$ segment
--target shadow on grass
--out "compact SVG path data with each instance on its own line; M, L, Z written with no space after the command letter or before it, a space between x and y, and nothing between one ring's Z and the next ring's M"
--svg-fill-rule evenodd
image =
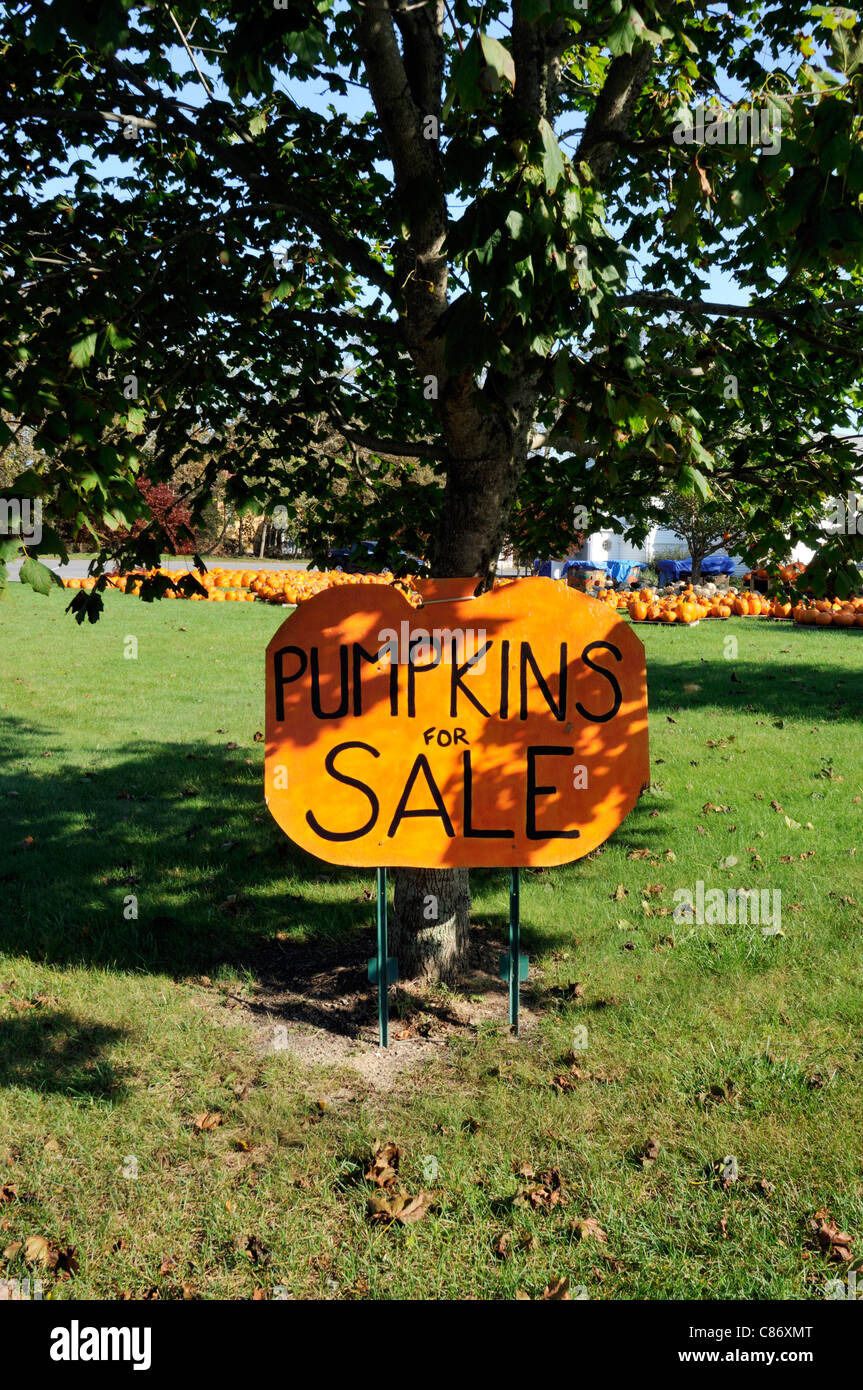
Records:
M263 796L262 747L187 745L146 741L112 750L110 767L70 762L57 735L7 717L0 721L0 803L4 817L0 853L0 951L51 964L93 964L120 970L160 971L169 974L214 973L222 965L239 967L280 938L329 945L370 929L374 915L373 875L342 870L312 858L292 845L268 815Z
M64 735L6 715L0 723L0 801L4 814L0 859L0 950L53 964L95 964L121 970L159 971L180 976L266 962L267 973L349 971L339 998L360 991L372 1002L373 988L360 980L373 947L374 879L371 871L344 870L314 859L290 843L269 816L263 798L263 745L243 747L141 740L110 751L111 766L102 766L96 730L87 757L74 764L63 747ZM719 709L735 719L743 709L782 719L843 719L863 708L863 673L848 666L847 635L836 634L817 651L823 666L797 663L785 669L761 662L705 660L696 652L649 650L650 706L659 718L683 700L688 710ZM616 834L615 844L662 847L668 829L648 812L657 805L645 797ZM506 871L484 870L475 874L476 889L499 883ZM765 645L775 656L793 635L789 630ZM492 923L496 942L506 937L506 918ZM307 965L299 963L300 946L313 957ZM683 683L697 684L699 689L683 697ZM559 944L569 944L572 932L561 930ZM529 911L525 912L526 945L529 941ZM546 946L558 944L543 931ZM863 665L863 639L856 659Z
M772 718L815 719L820 723L858 717L863 704L863 634L797 627L791 632L770 626L757 660L749 660L745 654L753 636L744 618L733 624L720 624L719 639L727 633L738 641L741 655L723 660L721 640L717 641L717 658L709 659L696 649L684 651L677 647L663 652L655 643L648 651L648 704L653 714L683 709L695 713L718 708L730 715L745 712ZM801 634L812 643L812 658L804 663L794 657L788 642Z
M115 1102L123 1098L125 1091L121 1075L102 1055L106 1048L124 1036L124 1030L108 1025L87 1022L68 1013L38 1008L0 1021L0 1086L43 1092L50 1091L89 1101L98 1100Z

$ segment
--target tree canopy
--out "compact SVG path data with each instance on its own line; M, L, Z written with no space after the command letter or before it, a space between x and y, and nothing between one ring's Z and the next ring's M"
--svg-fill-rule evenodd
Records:
M156 484L191 462L204 469L199 508L230 447L229 501L259 510L310 496L342 536L364 533L429 556L437 574L471 573L488 583L512 509L569 527L574 505L584 505L597 525L621 513L649 526L650 500L675 487L705 498L727 478L746 491L750 543L778 560L853 479L861 358L863 30L856 12L836 6L678 0L485 0L222 0L142 6L130 0L21 0L3 6L0 189L3 443L28 429L42 460L13 484L19 495L43 496L72 527L124 535L103 552L151 563L166 541L137 484L142 472ZM849 535L832 539L823 564L847 590L859 540ZM41 551L57 549L49 506Z

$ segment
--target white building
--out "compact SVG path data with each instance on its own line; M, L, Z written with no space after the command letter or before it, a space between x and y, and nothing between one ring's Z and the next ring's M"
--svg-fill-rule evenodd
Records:
M654 526L649 532L643 545L637 546L626 540L621 532L610 528L604 528L589 535L584 544L573 558L594 563L606 561L620 561L643 565L653 565L662 559L684 559L688 554L688 547L684 539L666 527ZM745 573L748 567L739 557L735 556L735 576ZM724 557L727 552L720 550L713 553Z

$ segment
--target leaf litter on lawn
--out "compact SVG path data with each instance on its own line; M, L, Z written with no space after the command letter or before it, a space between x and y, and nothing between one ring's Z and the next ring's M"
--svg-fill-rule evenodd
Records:
M414 1197L399 1186L400 1149L392 1140L378 1145L374 1149L370 1167L364 1178L376 1189L367 1199L367 1214L372 1222L390 1224L395 1221L404 1224L414 1224L426 1215L434 1203L434 1194L422 1190Z

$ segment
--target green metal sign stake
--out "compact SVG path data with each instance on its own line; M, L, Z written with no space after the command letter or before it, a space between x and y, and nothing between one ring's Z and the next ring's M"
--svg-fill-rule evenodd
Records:
M511 870L510 895L509 944L509 1016L511 1028L517 1037L519 1032L519 1001L520 951L520 870L516 867Z
M388 1047L388 989L387 892L386 868L377 869L377 944L378 990L379 1039L381 1047Z
M368 961L368 977L371 982L377 984L378 993L379 1042L381 1047L388 1047L388 986L398 978L397 962L396 958L388 956L387 923L387 882L386 869L377 869L377 954Z
M529 957L520 953L520 870L514 867L511 871L510 888L509 938L509 951L499 956L499 974L501 979L508 982L509 998L509 1023L515 1035L519 1035L519 983L528 978L529 966Z

